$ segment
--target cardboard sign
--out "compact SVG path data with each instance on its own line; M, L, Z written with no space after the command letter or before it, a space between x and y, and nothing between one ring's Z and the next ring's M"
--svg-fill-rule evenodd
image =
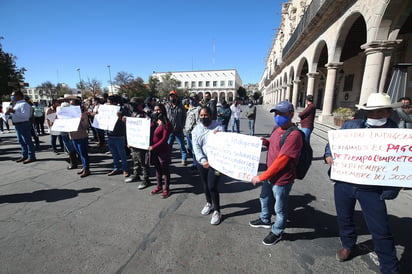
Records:
M342 181L358 184L406 187L412 187L412 129L403 129L387 128L385 129L350 129L331 131L328 132L330 146L334 163L332 167L331 179Z
M147 150L150 145L150 126L151 120L146 118L126 117L126 128L127 142L129 146L133 147Z
M118 115L117 114L120 110L120 106L112 105L100 105L98 111L98 113L94 118L92 126L99 129L112 131L113 130L118 119Z
M232 178L245 181L251 181L252 177L257 175L259 165L262 142L259 137L256 137L247 135L222 132L218 132L209 135L206 147L208 160L209 164L215 169Z
M73 132L78 130L81 118L82 113L81 112L80 106L71 106L67 107L58 107L56 111L57 117L54 122L51 128L51 131L60 132Z

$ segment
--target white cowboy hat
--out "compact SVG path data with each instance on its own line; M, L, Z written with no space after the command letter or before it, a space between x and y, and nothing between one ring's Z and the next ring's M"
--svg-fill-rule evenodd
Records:
M355 105L357 108L365 110L371 110L387 108L398 108L402 106L402 102L395 103L391 104L391 99L389 95L385 93L371 93L368 98L366 105Z

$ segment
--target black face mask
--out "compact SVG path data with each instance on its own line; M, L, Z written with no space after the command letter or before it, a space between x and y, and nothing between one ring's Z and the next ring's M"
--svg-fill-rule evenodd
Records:
M174 98L171 100L173 104L175 104L179 101L175 98Z
M152 114L152 117L153 121L157 122L156 121L162 118L163 114L161 113L156 112Z
M202 118L199 118L200 122L205 126L206 126L206 127L210 125L212 121L211 120L210 118L206 117Z

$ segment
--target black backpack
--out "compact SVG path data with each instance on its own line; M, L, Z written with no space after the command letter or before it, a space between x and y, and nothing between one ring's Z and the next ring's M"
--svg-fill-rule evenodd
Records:
M291 126L282 136L280 142L280 148L283 145L288 135L293 131L298 130L301 134L303 142L303 144L300 157L296 168L296 178L301 180L304 178L308 171L311 165L313 156L313 151L309 143L306 142L304 133L299 129L295 126Z

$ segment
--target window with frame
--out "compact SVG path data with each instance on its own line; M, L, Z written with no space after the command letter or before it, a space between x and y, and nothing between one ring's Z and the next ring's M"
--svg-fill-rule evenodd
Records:
M210 81L206 81L206 84L205 82L206 87L210 87Z
M198 87L202 87L203 86L203 82L201 81L198 82Z
M186 80L184 83L184 87L187 88L189 87L189 84Z
M213 81L213 87L217 87L217 81Z
M225 86L225 81L223 80L221 81L220 82L220 86L223 87Z
M233 86L233 81L231 80L228 81L228 86L231 87Z
M191 87L194 88L192 87L196 87L196 82L194 81L191 82Z

